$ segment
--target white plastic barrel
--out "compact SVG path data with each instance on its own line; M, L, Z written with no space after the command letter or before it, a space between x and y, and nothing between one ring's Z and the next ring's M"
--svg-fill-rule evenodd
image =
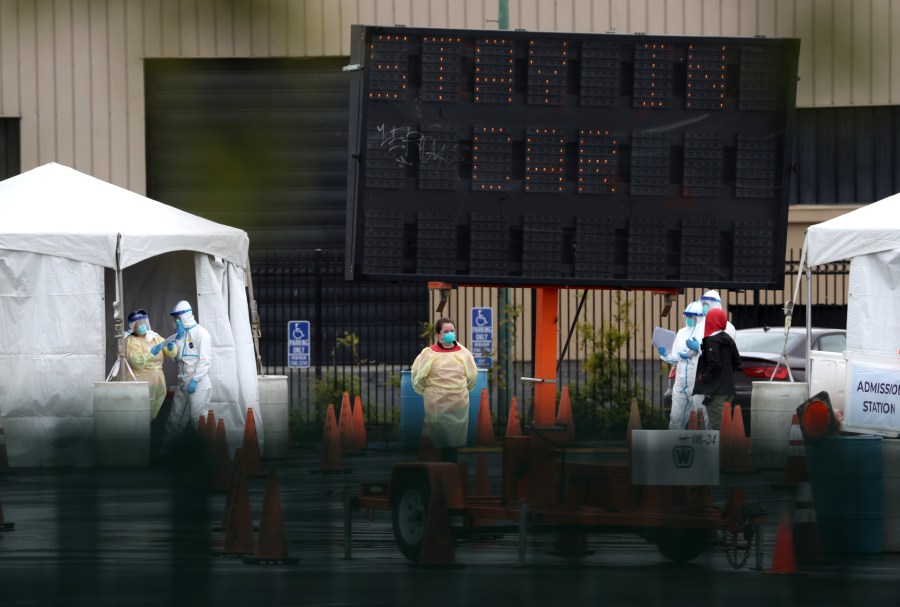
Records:
M809 398L808 382L783 382L755 381L752 386L751 399L751 437L752 441L751 452L754 469L783 469L785 465L793 415L798 407Z
M265 435L262 457L269 459L285 458L288 454L289 438L289 400L288 377L281 375L258 375L260 416Z
M93 443L94 465L99 466L145 466L150 464L150 398L149 383L142 381L120 382L94 382L93 403Z

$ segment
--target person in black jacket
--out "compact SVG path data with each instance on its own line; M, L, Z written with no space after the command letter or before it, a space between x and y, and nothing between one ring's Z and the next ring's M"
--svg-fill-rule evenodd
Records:
M735 342L725 331L727 321L724 311L712 308L706 316L702 345L695 378L693 393L705 395L703 403L707 409L711 429L720 429L724 404L733 400L735 389L733 374L735 369L739 367L741 360Z

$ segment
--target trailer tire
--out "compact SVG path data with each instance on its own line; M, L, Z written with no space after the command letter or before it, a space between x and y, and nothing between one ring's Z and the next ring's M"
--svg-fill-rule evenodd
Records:
M701 554L706 546L710 530L704 529L671 528L659 529L654 535L657 547L660 553L667 559L676 563L686 563L692 561Z
M411 476L400 480L396 492L397 499L392 501L392 524L395 540L401 552L408 560L415 562L419 561L427 518L430 495L429 487L426 479L420 476Z

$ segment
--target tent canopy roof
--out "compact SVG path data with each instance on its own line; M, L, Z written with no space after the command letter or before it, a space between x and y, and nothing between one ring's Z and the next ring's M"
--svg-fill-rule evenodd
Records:
M117 239L121 234L122 242L120 267L125 268L160 254L184 250L205 253L223 258L241 267L245 267L248 259L249 239L245 231L207 220L161 203L57 163L50 163L0 182L0 249L20 250L68 258L115 269Z
M890 250L900 249L900 193L891 196L829 220L809 227L806 234L807 262L809 266L813 266L863 255Z

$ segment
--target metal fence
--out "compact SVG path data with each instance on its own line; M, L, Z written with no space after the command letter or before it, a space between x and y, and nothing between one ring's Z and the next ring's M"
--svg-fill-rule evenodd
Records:
M533 376L532 356L535 290L519 288L467 287L441 293L422 283L403 284L344 281L341 251L290 252L254 251L252 255L253 282L262 324L260 351L265 373L288 376L290 409L296 441L313 442L321 439L323 409L331 403L339 413L343 391L362 400L369 441L397 442L401 411L401 371L408 368L421 348L431 344L431 323L442 315L455 319L461 343L468 343L468 321L472 307L491 307L494 311L494 342L498 344L501 330L508 332L507 357L495 345L489 377L492 414L498 427L505 427L510 399L514 395L527 413L530 409L533 384L519 379ZM596 335L602 330L625 338L618 353L622 363L607 380L641 392L642 401L660 409L668 381L668 368L660 363L649 341L654 326L678 330L683 307L704 293L705 288L687 288L675 298L643 291L561 290L558 332L558 386L569 385L576 391L586 380L584 361L592 346L591 331ZM783 304L793 297L800 262L792 250L786 263L784 288L775 290L721 291L724 306L737 329L760 325L779 326L784 324ZM812 281L813 325L833 327L845 327L849 262L840 262L815 268ZM309 320L311 325L310 367L290 368L287 363L287 325L289 320ZM808 293L803 279L794 311L793 325L804 325Z

